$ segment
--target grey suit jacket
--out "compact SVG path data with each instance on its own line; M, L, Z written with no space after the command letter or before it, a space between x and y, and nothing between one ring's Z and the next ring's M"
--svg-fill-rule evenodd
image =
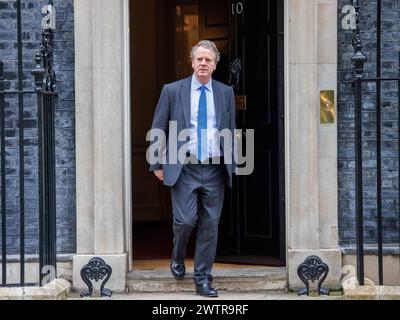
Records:
M191 85L192 75L191 77L166 85L163 87L153 120L152 129L158 129L163 130L167 138L166 145L166 159L168 163L168 141L172 138L169 129L169 121L176 121L178 135L181 130L190 129L191 109ZM235 119L236 113L234 92L232 88L220 82L213 80L213 91L218 130L231 129L232 141L234 140L234 131L236 127ZM154 171L163 169L164 173L164 184L168 186L174 186L176 183L181 173L183 164L179 162L176 164L160 164L150 165L150 171ZM227 173L227 185L232 188L232 177L234 169L234 164L225 164ZM188 141L178 141L178 149L186 143ZM224 153L224 144L221 140L221 149L223 155ZM231 150L233 151L233 145Z

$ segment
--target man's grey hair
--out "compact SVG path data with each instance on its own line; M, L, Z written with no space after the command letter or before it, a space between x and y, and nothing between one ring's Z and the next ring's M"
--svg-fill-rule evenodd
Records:
M217 64L220 60L220 53L217 48L217 47L214 42L207 40L202 40L192 48L191 53L191 57L190 55L191 60L194 60L196 52L199 47L202 47L206 49L211 50L215 53L216 58L216 62Z

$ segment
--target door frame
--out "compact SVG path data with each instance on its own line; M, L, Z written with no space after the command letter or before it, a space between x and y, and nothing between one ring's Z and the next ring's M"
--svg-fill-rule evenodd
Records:
M284 17L278 23L278 39L283 37L283 39L278 42L278 52L284 52L283 56L278 54L278 106L278 116L279 120L278 127L278 134L279 164L280 162L279 171L279 224L280 259L281 266L286 266L287 250L286 214L287 216L286 207L286 187L287 183L286 168L288 168L288 163L286 162L288 154L286 148L286 142L288 137L286 135L286 115L288 114L286 109L287 105L287 101L285 92L288 85L286 82L287 76L286 72L288 67L286 64L287 49L286 42L288 28L286 22L286 9L288 5L287 0L283 0L281 5L278 5L279 16ZM280 65L282 69L279 69Z
M125 90L124 91L124 108L123 112L124 116L124 123L125 123L123 136L124 164L124 198L125 220L125 247L128 253L128 270L133 270L133 226L132 222L133 220L132 197L133 179L132 174L132 141L131 104L131 70L130 51L131 47L130 38L130 0L123 0L123 28L124 32L123 37L124 44L123 59L123 64L125 66L123 73L123 82Z
M289 185L290 179L287 168L289 167L289 128L287 124L287 115L289 111L288 99L289 95L289 83L288 79L289 61L289 44L288 40L289 20L289 0L283 0L283 21L279 22L282 24L284 41L282 41L284 56L279 58L283 59L283 79L284 84L279 95L283 101L279 101L280 108L279 109L279 150L280 163L284 164L279 168L279 198L280 240L280 260L282 266L288 266L287 257L289 238L288 225L289 217L289 206L286 199L290 199L289 192L290 190ZM132 208L132 187L133 179L132 175L131 136L131 95L132 95L130 83L131 72L130 50L131 46L130 41L130 33L129 0L123 0L124 8L124 33L123 37L126 45L123 54L123 65L126 66L123 79L125 88L129 88L125 91L124 102L124 108L123 112L125 116L126 129L124 132L124 184L125 190L124 197L125 219L125 238L129 261L128 262L129 270L133 269L133 246L132 217L133 213Z

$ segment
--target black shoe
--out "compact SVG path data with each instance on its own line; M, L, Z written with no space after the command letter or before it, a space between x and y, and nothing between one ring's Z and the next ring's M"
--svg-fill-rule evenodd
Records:
M210 283L206 283L202 284L196 284L196 294L199 295L206 297L213 298L219 297L218 296L218 292L213 288L212 287Z
M177 263L174 261L172 261L170 267L171 272L176 279L180 279L184 278L186 271L185 266L186 265Z

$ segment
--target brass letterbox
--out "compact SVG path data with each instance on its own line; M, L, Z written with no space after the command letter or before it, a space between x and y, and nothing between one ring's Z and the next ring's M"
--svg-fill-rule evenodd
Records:
M324 90L320 92L320 120L322 124L330 124L335 123L335 91L333 90Z

